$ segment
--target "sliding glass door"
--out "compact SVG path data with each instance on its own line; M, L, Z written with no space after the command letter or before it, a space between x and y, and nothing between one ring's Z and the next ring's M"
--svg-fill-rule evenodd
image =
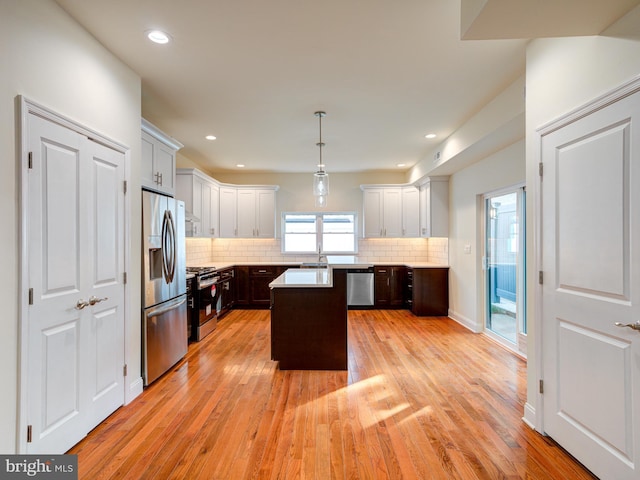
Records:
M498 340L517 350L522 336L526 334L525 301L525 251L524 247L525 231L524 212L525 192L523 187L506 191L486 195L484 200L485 224L485 255L483 261L485 273L486 312L485 319L485 331Z

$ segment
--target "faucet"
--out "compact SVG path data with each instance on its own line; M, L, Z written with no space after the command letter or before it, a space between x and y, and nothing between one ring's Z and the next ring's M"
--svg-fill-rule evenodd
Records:
M318 262L321 263L327 263L327 259L325 255L322 255L321 249L321 245L318 245Z

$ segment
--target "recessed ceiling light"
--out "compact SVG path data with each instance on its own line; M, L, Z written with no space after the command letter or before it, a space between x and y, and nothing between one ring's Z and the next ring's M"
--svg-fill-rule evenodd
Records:
M244 168L246 166L243 164L236 164L236 167L240 168Z
M430 139L436 138L436 134L434 133L430 133L425 135L425 138Z
M208 135L205 138L208 140L212 140L210 141L216 140L217 137L213 135Z
M404 167L407 165L404 163L399 163L395 165L398 167Z
M162 31L158 30L152 30L147 33L147 37L152 41L155 43L161 44L165 44L169 43L170 39L170 36L166 33Z

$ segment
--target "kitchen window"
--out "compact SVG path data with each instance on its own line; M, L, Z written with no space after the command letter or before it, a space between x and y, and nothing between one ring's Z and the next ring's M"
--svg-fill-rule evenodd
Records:
M357 253L356 216L355 212L344 212L322 213L317 212L293 213L283 212L282 217L283 232L282 237L282 253L311 254L321 252L325 254L352 254Z

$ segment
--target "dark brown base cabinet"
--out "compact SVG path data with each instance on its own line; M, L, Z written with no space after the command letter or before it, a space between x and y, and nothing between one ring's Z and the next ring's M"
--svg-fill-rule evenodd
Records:
M333 270L333 288L271 288L271 353L272 359L279 362L279 368L283 370L293 369L300 370L347 370L347 314L346 291L346 272L342 270Z
M236 287L237 295L235 305L241 308L269 308L270 302L270 293L269 284L276 278L286 270L290 268L299 268L295 265L269 265L267 266L236 266Z
M405 292L406 274L407 268L403 266L376 266L374 269L374 286L375 308L406 308L405 301Z
M449 293L448 284L448 268L412 268L412 302L411 309L414 314L418 316L448 316Z
M448 267L424 268L408 268L404 266L376 266L374 272L375 308L405 308L411 310L416 316L448 316L449 293L448 284ZM235 308L269 308L271 301L269 285L272 281L289 268L299 268L299 265L270 265L266 266L235 266ZM335 268L334 273L339 270Z

